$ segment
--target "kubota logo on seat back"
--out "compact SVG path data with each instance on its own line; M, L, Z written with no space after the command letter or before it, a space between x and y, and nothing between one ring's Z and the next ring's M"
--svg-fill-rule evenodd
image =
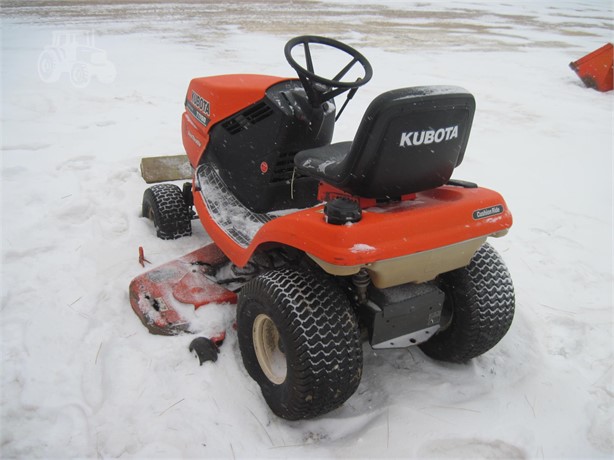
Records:
M458 138L458 125L438 129L436 130L428 130L408 132L403 132L400 141L400 147L415 146L426 144L438 143Z

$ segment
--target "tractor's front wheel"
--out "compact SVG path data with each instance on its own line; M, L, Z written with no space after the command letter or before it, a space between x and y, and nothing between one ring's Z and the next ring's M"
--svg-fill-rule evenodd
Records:
M442 329L428 341L419 345L423 352L432 358L444 361L463 363L488 351L502 339L510 327L514 316L515 304L514 289L510 275L502 259L492 246L486 243L476 252L468 266L438 276L439 287L446 293L442 315L444 323Z
M145 190L143 197L142 208L142 216L148 218L153 221L158 237L165 240L174 239L192 235L191 220L191 213L190 208L185 201L182 191L179 187L173 184L157 184Z
M267 272L248 282L241 290L237 310L237 325L239 344L244 364L249 374L260 386L263 396L274 413L285 419L292 420L312 418L330 411L342 405L357 389L362 375L362 345L357 318L343 290L326 276L303 268L286 267Z
M89 68L86 64L81 62L76 62L72 67L70 71L70 80L73 85L77 88L84 88L88 86L91 80L91 73Z

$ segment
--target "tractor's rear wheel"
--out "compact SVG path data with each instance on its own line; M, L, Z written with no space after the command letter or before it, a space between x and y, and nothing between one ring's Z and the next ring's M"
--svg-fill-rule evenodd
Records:
M455 363L463 363L488 351L502 339L510 327L513 319L515 307L515 296L511 277L500 255L488 244L484 244L476 253L468 266L440 275L438 279L439 285L446 295L442 317L446 323L439 332L426 342L419 345L423 352L432 358Z
M62 73L62 69L60 67L61 60L56 50L51 50L47 49L41 54L38 61L38 71L40 77L44 82L49 83L58 81Z
M163 240L175 239L192 234L190 208L185 201L182 191L179 187L173 184L157 184L145 190L143 197L142 210L142 215L152 220L156 228L157 236Z
M260 386L263 396L274 413L283 418L290 420L311 418L328 412L342 405L357 389L362 375L362 345L357 318L343 290L325 275L304 268L286 267L267 272L248 282L241 290L237 310L237 325L239 344L244 364L249 374Z

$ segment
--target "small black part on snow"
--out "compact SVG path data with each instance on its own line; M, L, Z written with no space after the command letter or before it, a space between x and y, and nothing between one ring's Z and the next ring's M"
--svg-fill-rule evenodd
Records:
M207 361L217 361L219 349L217 344L211 340L205 337L198 337L191 342L189 346L189 352L195 352L199 359L201 365Z

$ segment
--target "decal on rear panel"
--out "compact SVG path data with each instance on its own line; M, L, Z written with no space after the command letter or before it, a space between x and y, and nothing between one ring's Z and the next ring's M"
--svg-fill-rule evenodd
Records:
M495 205L493 206L473 211L473 220L477 220L501 214L505 211L503 205Z

